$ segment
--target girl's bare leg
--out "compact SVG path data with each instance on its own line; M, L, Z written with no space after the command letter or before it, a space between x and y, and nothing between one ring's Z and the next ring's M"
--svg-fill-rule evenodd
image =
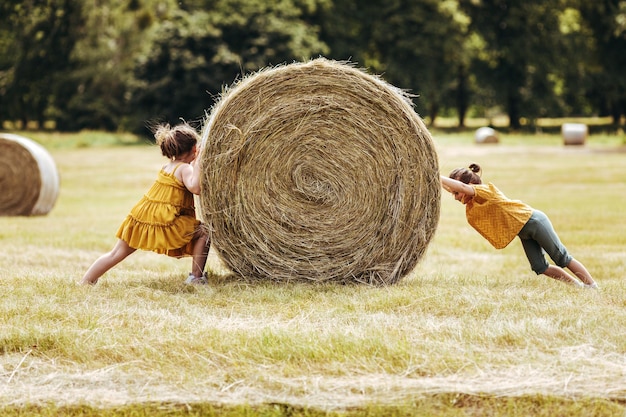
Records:
M569 274L563 269L555 265L550 265L543 274L547 276L557 280L568 284L577 286L581 287L584 285L579 281L573 277Z
M102 255L92 264L83 277L81 281L81 285L92 285L96 284L99 278L105 273L135 251L137 249L131 248L124 240L118 240L117 242L111 251Z
M575 274L575 276L579 278L582 282L588 286L597 286L594 280L584 265L575 259L572 259L570 263L568 264L567 268Z
M192 274L196 277L202 277L204 272L208 256L209 248L209 239L207 235L203 232L198 232L197 239L196 237L193 244L192 263Z

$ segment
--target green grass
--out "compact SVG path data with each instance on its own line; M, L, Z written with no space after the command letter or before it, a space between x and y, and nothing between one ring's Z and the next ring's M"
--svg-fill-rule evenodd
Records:
M79 133L66 133L51 131L26 131L17 133L43 144L49 150L61 149L84 148L120 146L144 145L150 143L150 139L146 137L141 137L128 133L110 133L98 131L82 131Z
M444 193L440 224L426 256L413 273L394 286L383 288L350 285L250 283L230 277L213 253L210 259L211 283L206 287L189 287L182 284L191 262L139 251L104 276L95 288L74 285L94 259L113 245L115 231L130 208L148 188L164 160L158 149L133 138L102 134L93 142L72 135L34 136L49 149L58 166L62 189L54 209L44 217L0 217L0 373L0 414L9 416L50 415L168 416L179 415L283 416L536 415L540 416L573 415L624 416L626 396L626 308L624 211L626 190L622 172L626 157L618 137L591 137L585 147L563 147L556 136L503 137L499 145L474 145L471 134L434 132L442 173L474 161L482 164L484 180L493 182L510 197L521 199L547 213L572 254L589 268L601 287L601 291L580 291L531 272L518 241L498 252L465 223L463 207Z

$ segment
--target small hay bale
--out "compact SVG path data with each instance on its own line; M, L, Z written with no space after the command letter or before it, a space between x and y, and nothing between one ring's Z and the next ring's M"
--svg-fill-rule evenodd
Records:
M30 139L18 135L0 133L0 191L0 215L7 216L17 216L44 215L50 212L56 201L59 190L59 176L54 161L45 148Z
M489 127L482 127L477 129L475 133L475 142L478 144L494 144L499 142L498 134L493 128Z
M315 281L356 282L380 285L395 283L412 270L424 254L437 226L440 208L440 185L438 160L431 136L405 93L380 79L348 64L319 58L305 63L295 63L262 70L244 78L225 91L212 109L203 129L201 210L211 232L212 245L226 266L235 273L247 278L280 281Z
M588 129L586 124L578 123L564 123L561 128L561 131L564 142L564 145L584 145L588 134Z

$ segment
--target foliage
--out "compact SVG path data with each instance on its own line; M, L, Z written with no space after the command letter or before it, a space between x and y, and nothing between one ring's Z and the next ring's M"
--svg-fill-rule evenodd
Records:
M245 74L270 64L279 64L298 58L305 59L317 53L326 51L325 45L317 40L312 29L307 27L300 19L302 11L289 0L276 3L259 0L243 2L231 0L222 0L211 5L212 9L208 12L201 8L187 12L181 10L174 13L170 20L162 23L153 33L151 50L139 61L135 71L136 83L133 90L133 107L144 111L140 120L155 117L173 123L180 117L189 119L202 117L205 110L209 109L224 85L234 81L238 73Z
M611 115L615 124L619 124L621 116L626 116L626 79L624 75L626 66L626 56L623 52L626 48L626 1L614 0L605 0L593 2L588 2L580 0L580 8L582 19L591 35L593 43L590 48L592 65L587 75L590 85L587 93L595 107L601 109L607 114Z
M220 86L223 74L218 63L212 63L221 45L220 31L209 23L207 13L197 12L193 14L175 11L169 20L156 27L152 35L152 48L138 60L134 72L135 82L133 86L131 102L138 121L156 119L175 124L180 117L189 120L201 117L204 110L211 106L216 86ZM132 130L137 131L139 126L131 126Z
M483 39L484 47L475 58L474 63L475 73L482 88L489 90L495 101L506 109L510 119L511 127L520 128L520 117L534 118L546 115L546 108L553 110L557 107L549 101L555 96L544 92L554 91L553 79L550 73L560 70L553 59L559 55L554 52L560 50L560 34L558 2L553 1L535 0L520 2L514 2L503 0L483 0L478 2L470 0L460 0L461 7L468 13L471 20L471 30Z
M154 28L167 23L176 9L176 1L146 0L129 2L125 0L86 0L84 4L85 11L84 15L85 21L80 38L72 57L77 69L71 72L65 80L63 101L58 104L57 126L62 130L103 129L111 131L127 129L144 120L137 121L137 116L143 113L141 108L135 108L131 100L132 89L137 84L134 75L137 60L152 49L150 34Z
M385 78L394 84L419 96L416 105L420 113L430 116L431 123L437 117L440 107L450 103L449 97L453 97L457 88L463 88L458 82L458 75L465 71L469 62L464 55L465 50L463 36L466 31L466 21L456 8L454 2L433 0L410 2L398 0L382 2L373 2L365 0L338 1L323 15L323 39L331 46L332 56L338 59L353 59L376 73L384 74Z
M4 0L0 5L0 121L18 122L25 128L34 120L40 128L50 119L61 130L99 129L145 132L145 123L155 119L173 122L181 118L189 120L201 119L225 86L246 74L268 66L322 56L353 61L415 95L416 109L434 123L437 117L455 115L462 127L467 113L489 117L503 111L509 117L511 128L518 129L540 117L610 115L616 128L626 121L626 64L623 51L626 47L626 0L531 0L524 2L509 0L398 0L380 1L358 0L117 0Z
M38 121L41 126L46 119L47 113L58 94L57 87L71 68L70 57L77 38L76 30L82 11L81 2L77 0L54 0L30 1L8 0L1 5L0 32L3 53L0 59L0 92L1 96L0 118L5 119L20 120L24 126L31 120Z

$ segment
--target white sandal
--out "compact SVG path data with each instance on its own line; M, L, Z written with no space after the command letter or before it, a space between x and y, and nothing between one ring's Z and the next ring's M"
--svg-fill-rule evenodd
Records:
M192 273L189 273L188 277L185 281L186 284L193 284L204 285L208 284L208 280L206 272L201 276L199 277L194 276Z

